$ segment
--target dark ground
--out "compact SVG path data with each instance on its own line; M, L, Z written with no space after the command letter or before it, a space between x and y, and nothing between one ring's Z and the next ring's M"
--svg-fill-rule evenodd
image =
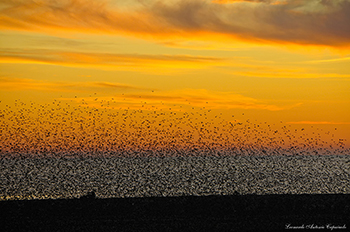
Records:
M350 195L344 194L298 195L241 195L219 196L201 196L138 198L123 198L99 199L92 194L79 199L39 200L0 201L0 211L2 215L0 221L1 231L126 231L265 231L272 231L297 230L295 229L287 229L288 225L293 226L302 226L306 229L319 232L318 228L323 228L327 231L331 231L326 225L340 226L347 229L334 228L332 231L346 231L350 229Z

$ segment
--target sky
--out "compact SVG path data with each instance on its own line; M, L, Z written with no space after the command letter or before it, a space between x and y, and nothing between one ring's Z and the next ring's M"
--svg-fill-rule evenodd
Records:
M182 147L186 136L190 136L189 141L216 149L225 140L225 147L271 147L271 139L280 146L309 146L327 149L350 147L350 1L346 0L184 0L161 1L156 0L3 0L0 4L0 101L2 137L2 151L22 151L51 146L56 141L58 148L67 143L67 149L76 150L84 144L87 151L98 146L92 142L112 144L98 149L114 149L112 140L127 140L127 146L133 147L152 137L152 146L147 146L152 150L165 146ZM231 125L241 134L231 138L232 131L225 129ZM175 130L164 132L171 123L181 125ZM95 138L87 141L82 139L85 132ZM55 137L48 133L53 130L62 131ZM109 131L107 140L102 139L105 130ZM253 139L246 134L255 134ZM216 129L221 132L215 137ZM141 127L149 122L149 127ZM181 115L181 121L175 114ZM138 148L145 149L145 144Z

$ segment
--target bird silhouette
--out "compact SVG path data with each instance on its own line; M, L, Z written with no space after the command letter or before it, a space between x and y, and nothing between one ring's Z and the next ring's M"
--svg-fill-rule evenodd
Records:
M337 137L337 127L332 132L311 126L296 127L280 122L276 124L268 122L259 122L243 113L239 116L225 115L217 109L209 109L211 104L205 102L206 108L174 104L163 107L164 102L150 103L143 99L140 103L125 104L123 99L130 100L128 95L116 96L109 99L101 97L95 93L86 98L73 97L76 101L57 99L45 104L38 104L34 102L27 102L16 99L12 105L1 105L0 114L0 127L1 131L0 144L0 153L4 156L15 156L19 154L27 157L36 156L62 156L74 154L81 156L195 156L269 155L290 154L349 154L349 148L346 144L346 139ZM136 98L143 98L140 94Z

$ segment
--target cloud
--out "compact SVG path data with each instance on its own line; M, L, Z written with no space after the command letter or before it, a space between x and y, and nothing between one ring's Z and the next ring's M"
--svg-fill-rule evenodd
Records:
M0 89L3 91L13 91L30 90L52 92L87 92L98 91L103 89L103 91L112 91L121 90L125 91L132 90L144 90L146 89L128 85L116 83L102 82L56 82L44 80L27 79L27 78L0 77Z
M244 62L251 62L248 64L240 61L236 62L234 67L233 65L231 69L228 73L235 76L248 77L274 78L292 78L299 79L332 78L340 78L346 80L350 77L350 73L345 73L329 72L329 70L324 70L323 73L320 69L310 68L304 68L300 67L296 68L291 66L275 63L266 63L262 65L260 64L256 65L251 63L256 62L253 60L248 60ZM316 62L308 61L304 61L300 63L318 63Z
M130 6L127 10L121 10L116 7L112 7L107 1L77 0L53 1L44 0L34 1L7 0L1 2L0 18L2 22L0 28L7 29L54 32L58 30L100 33L128 34L138 36L142 35L150 39L166 39L170 36L175 38L184 37L210 37L207 39L217 39L221 36L233 39L249 40L256 42L322 45L338 47L349 47L350 27L348 23L350 19L350 0L333 1L300 0L296 1L249 1L254 2L272 3L270 4L246 5L238 4L218 4L214 2L201 0L190 1L180 0L169 3L158 1L144 1L142 5L138 4L134 7ZM275 4L280 2L285 4Z
M71 87L72 85L73 84L68 84L58 83L48 82L37 80L21 78L15 78L1 77L0 80L0 89L3 91L13 91L26 90L47 91L67 91L67 87Z
M114 5L108 1L76 0L53 1L45 0L7 0L1 2L0 11L1 29L14 30L23 30L53 33L57 33L57 31L72 32L121 34L141 37L147 39L166 40L180 38L200 38L206 40L235 41L236 39L264 43L287 43L307 45L320 45L346 48L350 47L350 24L350 0L331 1L323 0L278 0L222 1L198 0L190 1L184 0L166 1L133 1L126 7L118 8L118 2ZM226 2L231 4L217 4Z
M307 61L304 63L326 63L341 62L346 62L350 60L350 57L344 57L340 58L333 59L317 60Z
M64 0L60 1L42 0L8 0L1 3L1 10L0 17L2 21L2 28L15 28L25 30L32 30L36 31L49 30L59 30L70 31L75 30L95 32L105 32L126 31L130 30L136 32L145 30L147 27L152 28L152 23L141 20L137 17L142 16L142 12L123 12L116 9L109 9L108 1L80 0Z
M275 3L281 2L283 1L284 3L284 0L280 1L282 0L214 0L211 2L221 4L227 4L240 2L244 2L261 3L273 3L277 2Z
M290 0L214 0L211 2L218 4L225 4L242 3L259 3L266 4L277 5L284 4L282 5L290 4L294 1L294 3L292 4L299 3L302 1L293 0L292 1ZM309 0L307 1L311 1L313 0Z
M102 97L98 97L99 101L104 100L110 100L112 97L117 103L116 107L135 108L142 109L143 105L154 106L160 108L169 108L175 105L189 107L205 107L208 109L254 109L276 111L285 110L299 106L299 104L290 106L277 106L257 99L230 92L211 91L203 89L184 89L169 91L154 90L119 83L103 82L56 82L45 80L41 80L18 78L0 77L0 91L18 91L29 90L50 92L83 93L102 92L108 96ZM83 98L87 106L99 107L100 106L95 97ZM72 100L76 102L81 102L82 98L63 98L60 100ZM110 107L114 106L111 103Z
M287 124L296 124L305 125L303 124L307 125L309 124L312 125L343 125L350 124L350 122L341 122L325 121L300 121L296 122L287 122Z
M92 82L91 84L99 87L103 87L117 89L139 89L139 88L128 85L119 84L106 82Z
M160 68L164 67L187 68L201 68L212 65L217 65L224 62L224 59L214 57L182 55L156 55L134 54L97 53L67 51L43 49L0 49L0 53L1 57L0 62L5 63L9 63L13 62L18 63L38 63L62 65L73 66L78 66L109 67L119 69L131 69L136 67L153 68L155 67Z
M287 71L289 72L279 71L272 72L266 71L261 71L257 72L253 71L244 71L242 72L233 72L233 75L243 76L252 77L274 78L350 78L350 74L327 73L310 73L294 71Z
M174 110L179 109L180 106L185 108L188 107L204 107L207 109L251 109L275 111L290 109L299 105L291 106L277 106L252 98L229 92L225 92L211 91L203 89L179 89L181 90L165 91L154 91L156 92L149 91L145 92L145 91L115 95L108 97L98 98L98 101L108 101L112 98L116 103L114 106L112 103L108 106L118 108L116 107L139 109L147 109L147 107L169 110L169 109ZM95 98L84 98L85 105L92 107L100 107L100 105ZM64 100L73 100L80 103L82 99L71 99L67 98ZM105 103L103 107L107 107Z

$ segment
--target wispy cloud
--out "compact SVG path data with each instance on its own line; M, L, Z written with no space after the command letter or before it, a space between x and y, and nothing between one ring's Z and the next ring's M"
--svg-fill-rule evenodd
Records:
M120 83L102 82L56 82L44 80L39 80L19 78L0 77L0 91L17 91L28 90L50 92L83 93L102 92L107 96L102 97L98 97L100 102L102 100L107 101L113 98L113 101L117 103L116 107L135 108L142 109L144 105L152 106L160 108L170 108L175 105L179 106L194 107L204 107L210 109L251 109L275 111L285 110L300 106L300 104L278 106L265 101L230 92L211 91L203 89L184 89L168 91L163 91L155 89L149 89ZM96 102L96 96L88 98L64 98L60 100L72 100L76 102L80 102L84 99L84 102L89 104L89 106L94 106L99 107L100 103Z
M1 29L12 30L25 30L52 33L59 31L78 31L86 33L101 33L124 34L143 37L149 39L166 40L178 38L198 38L216 40L224 36L225 41L238 39L263 43L285 43L334 46L332 47L350 47L350 26L350 0L330 1L308 0L252 0L238 1L218 0L214 1L208 0L199 0L189 1L183 0L169 1L140 1L130 1L128 7L118 8L118 2L114 5L107 1L77 0L54 1L44 0L39 1L29 0L7 0L1 2L0 9ZM231 4L218 4L220 3L233 3ZM248 4L237 4L243 2Z
M283 72L277 71L273 72L265 71L258 71L260 72L252 71L244 71L242 72L233 72L233 75L242 76L253 77L274 78L297 78L295 79L307 78L350 78L350 74L329 73L310 73L294 71L289 72L281 71Z
M22 78L4 77L0 77L0 89L3 91L11 91L30 90L52 92L88 92L101 90L109 92L118 91L118 90L122 91L135 90L144 90L146 89L128 85L116 83L102 82L57 82L41 80L30 79Z
M350 61L350 57L344 57L340 58L332 59L316 60L308 61L306 63L330 63L341 62L345 62Z
M330 72L330 70L323 70L319 67L315 68L305 68L302 66L291 66L295 63L287 63L271 62L273 63L255 61L250 59L244 60L242 57L241 59L235 58L229 71L228 71L231 75L245 77L250 77L273 78L282 78L305 79L328 78L340 78L344 80L350 78L350 74L348 73L337 70L334 70L334 72ZM304 61L299 63L306 63Z
M90 85L92 85L100 87L116 89L139 89L141 88L131 86L129 85L120 84L105 82L90 82Z
M315 125L343 125L350 124L350 122L341 122L325 121L299 121L295 122L287 122L287 124L298 124L302 125L304 124L308 125L306 124Z
M202 89L180 89L182 90L164 91L142 91L138 92L115 95L107 97L99 97L98 101L111 102L117 102L116 106L110 103L109 107L121 107L139 109L146 109L147 107L155 107L159 109L173 110L179 106L190 107L204 107L207 109L251 109L275 111L290 109L298 106L299 105L287 106L277 106L260 100L229 92L224 92L210 91ZM99 107L100 105L96 100L96 98L84 98L85 105L92 107ZM80 103L83 100L79 98L69 99L71 98L66 98L63 100L72 100ZM110 101L112 97L114 101ZM105 103L103 107L107 107Z
M233 3L244 2L261 3L266 3L271 4L269 3L283 2L281 1L285 2L285 0L256 0L215 0L211 1L214 3L225 4Z
M0 62L5 63L13 62L18 63L41 63L74 66L96 66L109 67L119 69L128 69L138 67L145 67L143 68L154 67L160 68L164 67L169 68L173 67L178 68L198 68L208 66L217 65L224 62L225 60L221 58L202 56L178 55L156 55L134 54L97 53L77 52L69 51L38 49L0 49L0 55L1 57Z

